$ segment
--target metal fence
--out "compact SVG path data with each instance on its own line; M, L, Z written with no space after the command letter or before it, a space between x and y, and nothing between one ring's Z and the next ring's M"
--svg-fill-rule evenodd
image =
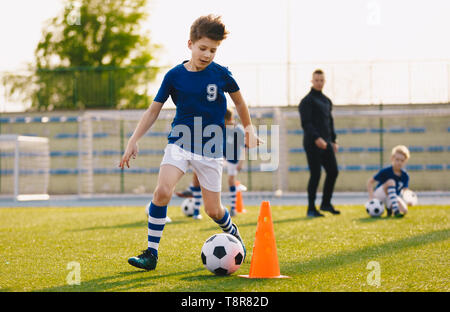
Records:
M230 64L229 68L236 79L249 106L254 107L264 107L297 105L302 97L307 93L310 87L311 74L317 68L323 69L327 80L324 91L336 105L401 104L450 103L450 59L444 60L350 62L316 62L285 64L281 63L247 64ZM29 107L33 101L35 105L47 110L63 109L106 108L145 108L156 93L166 72L170 67L138 67L120 68L109 67L95 68L90 67L76 68L63 68L51 70L40 70L36 72L0 73L0 111L22 110ZM173 108L173 104L169 98L166 107Z
M88 111L84 113L77 112L2 114L0 118L0 133L5 134L21 134L49 138L51 162L49 188L49 194L77 194L84 195L106 193L152 193L155 187L160 164L174 112L170 109L163 111L154 126L140 141L140 152L138 158L132 161L132 168L122 171L117 167L127 141L142 114L143 110L123 111ZM336 191L364 191L367 179L390 162L390 150L394 145L405 144L411 151L411 158L407 166L411 179L411 188L418 190L450 190L449 172L450 168L450 105L432 105L386 106L381 112L379 106L336 106L334 110L335 125L340 145L337 157L340 171ZM296 108L250 108L254 125L259 129L261 125L279 126L279 136L274 146L272 138L275 132L269 132L266 142L270 143L269 150L279 148L278 167L273 171L261 171L261 164L268 162L264 159L246 160L243 171L239 173L238 179L252 191L273 191L277 190L301 192L306 190L309 173L302 144L303 133ZM8 155L0 155L2 186L8 179ZM190 173L177 185L180 189L188 186L191 178ZM227 190L226 174L223 175L223 189Z
M31 106L33 110L48 111L58 110L109 109L136 109L148 107L153 98L149 88L159 69L158 67L132 66L128 67L81 67L46 69L39 69L33 72L9 73L3 73L0 78L3 98L0 104L0 111L6 111L8 107L21 104L27 108Z
M326 82L324 91L333 101L337 105L345 105L392 104L450 103L450 59L446 60L400 61L348 62L325 62L282 64L238 64L229 67L240 85L250 106L272 106L277 102L279 106L296 105L310 88L312 72L319 67L325 72Z

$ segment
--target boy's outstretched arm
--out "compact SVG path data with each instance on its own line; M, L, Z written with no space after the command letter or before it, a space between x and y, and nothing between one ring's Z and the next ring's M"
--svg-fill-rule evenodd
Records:
M373 199L373 188L375 181L376 183L375 178L374 180L372 176L367 182L367 189L369 196L369 200Z
M250 148L253 148L265 142L257 137L254 131L251 120L249 110L239 90L235 92L229 94L235 105L238 114L245 131L245 145Z
M129 161L131 157L135 159L138 153L138 149L137 142L151 127L155 121L158 117L162 107L164 103L153 102L150 106L144 113L138 123L135 130L129 140L125 151L120 162L119 167L124 170L125 164L129 169Z

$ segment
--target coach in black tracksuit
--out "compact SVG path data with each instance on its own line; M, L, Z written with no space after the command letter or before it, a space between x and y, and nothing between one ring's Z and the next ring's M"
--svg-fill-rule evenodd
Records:
M308 207L307 216L312 217L317 217L324 216L315 207L316 194L321 174L321 166L323 166L326 172L326 178L323 190L322 201L320 208L323 211L328 211L334 214L340 214L331 204L331 200L335 184L338 174L338 168L335 154L338 149L332 114L332 101L322 93L323 86L325 81L323 71L317 69L313 74L311 91L302 99L299 105L299 110L302 127L304 131L303 143L310 172L310 178L308 184Z

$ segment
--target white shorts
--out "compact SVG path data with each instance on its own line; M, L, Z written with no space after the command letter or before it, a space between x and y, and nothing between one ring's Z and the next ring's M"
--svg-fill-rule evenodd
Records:
M375 198L379 200L387 206L385 207L391 208L389 207L388 206L388 197L383 188L381 184L379 187L375 189L374 194L373 193L374 197ZM402 197L397 195L397 201L398 201L405 205L403 206L405 207L407 206Z
M215 192L220 192L222 187L223 158L212 158L199 155L193 153L185 150L175 144L168 144L164 151L164 156L161 165L169 164L179 168L185 174L190 164L196 173L201 186L210 191Z
M226 161L225 162L225 167L227 171L227 175L232 176L236 176L238 173L238 163L233 163Z

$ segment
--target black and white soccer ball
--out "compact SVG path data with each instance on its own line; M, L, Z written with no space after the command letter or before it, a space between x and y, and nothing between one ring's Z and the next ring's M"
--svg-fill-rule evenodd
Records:
M411 190L409 189L407 189L403 191L402 196L403 200L410 206L413 206L417 205L418 201L417 194Z
M219 276L229 275L235 272L241 265L244 259L244 250L240 241L231 234L222 233L220 234L216 234L208 238L203 245L201 252L201 260L205 267L211 272Z
M194 215L194 211L195 205L194 198L187 198L182 202L181 207L181 209L184 214L188 217L192 217Z
M381 201L375 198L366 203L365 205L366 211L371 217L379 217L383 214L384 210L384 206L381 202Z

